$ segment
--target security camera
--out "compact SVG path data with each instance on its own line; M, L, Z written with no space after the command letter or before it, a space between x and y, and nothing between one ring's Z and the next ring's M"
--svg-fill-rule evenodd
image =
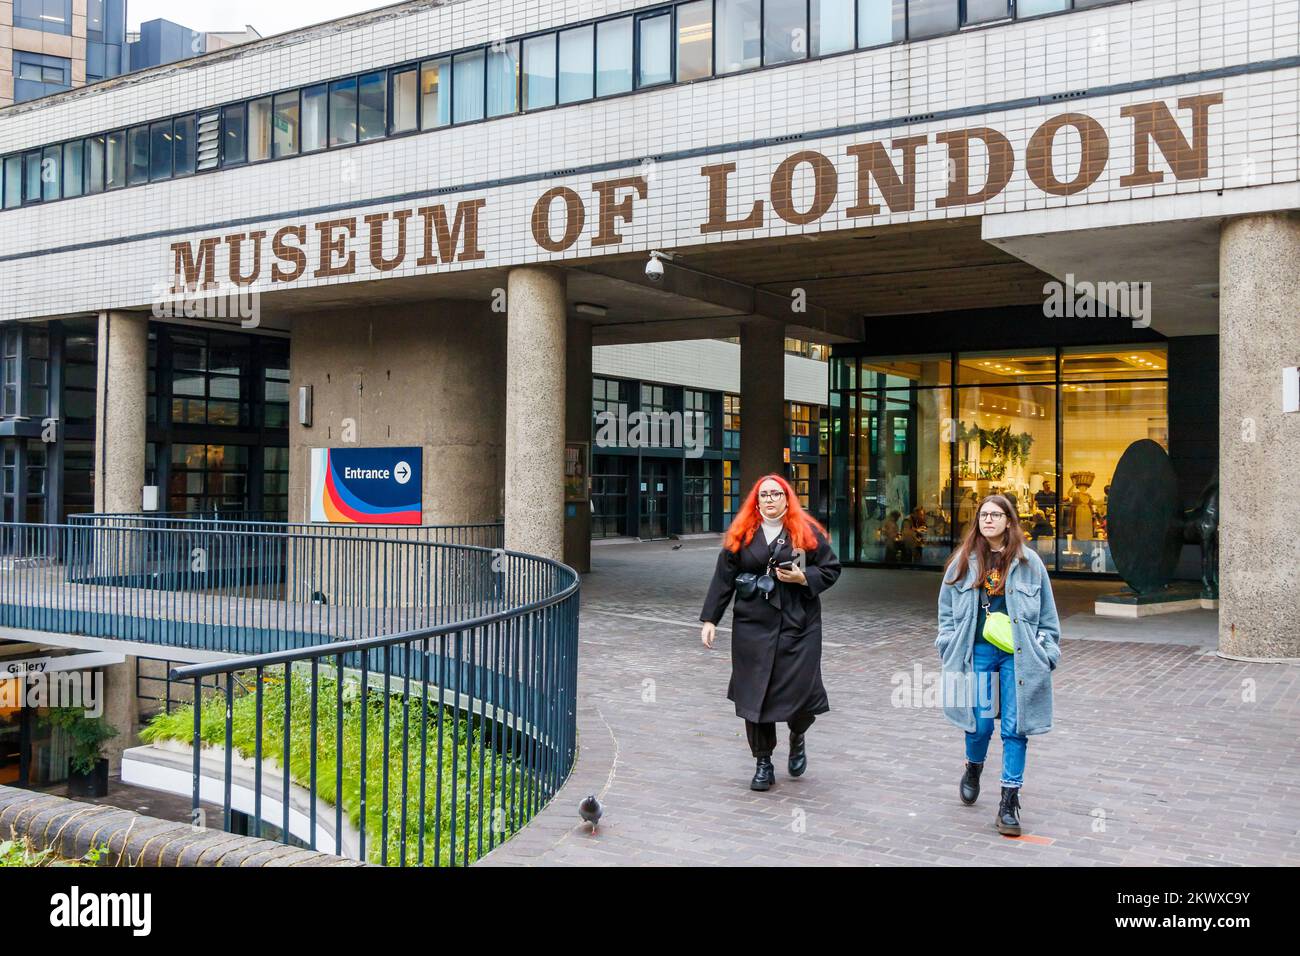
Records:
M648 279L652 282L658 283L662 282L665 272L663 261L670 261L674 257L669 254L657 251L652 251L645 267L645 273Z

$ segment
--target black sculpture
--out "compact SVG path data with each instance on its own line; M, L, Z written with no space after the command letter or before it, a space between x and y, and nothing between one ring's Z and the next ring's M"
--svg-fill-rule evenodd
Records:
M1164 447L1149 438L1133 442L1125 451L1116 467L1107 504L1107 532L1112 558L1119 573L1132 590L1141 595L1153 594L1162 590L1172 578L1182 546L1182 511L1179 506L1176 474Z
M1218 536L1219 510L1219 486L1217 476L1206 487L1199 498L1197 506L1185 512L1183 520L1183 540L1187 543L1199 544L1201 551L1201 566L1202 598L1214 600L1218 598Z
M1165 589L1173 575L1184 543L1197 543L1201 546L1202 598L1217 599L1218 571L1218 479L1214 478L1202 493L1196 507L1184 510L1179 504L1177 477L1166 450L1156 442L1145 438L1129 445L1116 467L1108 500L1107 527L1111 556L1122 578L1138 595L1152 595Z

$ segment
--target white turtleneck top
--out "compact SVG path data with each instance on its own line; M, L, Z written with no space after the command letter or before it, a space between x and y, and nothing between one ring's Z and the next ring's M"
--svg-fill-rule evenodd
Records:
M769 544L777 538L783 531L784 527L782 518L771 519L762 518L762 528L765 540Z

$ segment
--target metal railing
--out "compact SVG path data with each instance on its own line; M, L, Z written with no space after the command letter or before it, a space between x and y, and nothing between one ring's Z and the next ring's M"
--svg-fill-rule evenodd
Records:
M224 829L246 812L256 833L273 824L282 838L384 864L469 864L522 827L566 780L576 753L578 578L573 570L549 559L491 548L317 526L197 527L192 519L101 516L64 525L0 524L0 624L247 655L172 669L170 680L187 682L192 702L158 717L141 736L176 747L188 742L193 806L220 804Z
M215 513L153 512L144 514L110 513L81 514L69 516L69 523L76 526L113 527L137 527L143 518L153 527L196 530L222 530L268 532L282 532L293 531L363 538L411 540L492 548L504 547L504 523L500 521L449 525L399 525L290 523L272 513L246 510Z

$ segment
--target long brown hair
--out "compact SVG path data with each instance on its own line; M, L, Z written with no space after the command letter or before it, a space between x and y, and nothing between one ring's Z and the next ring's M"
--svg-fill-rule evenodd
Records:
M972 558L977 562L978 579L982 579L991 567L1007 568L1021 553L1024 537L1015 509L1008 498L1000 494L985 496L979 503L972 520L960 543L947 562L944 575L944 583L955 584L964 580L967 575ZM979 530L980 523L979 514L986 504L994 504L1008 517L1004 547L996 561L987 539Z
M785 493L787 508L782 520L792 543L810 554L818 548L818 541L814 531L820 531L825 536L825 528L803 509L794 489L785 478L777 474L767 474L757 480L738 508L734 519L725 535L723 547L728 551L735 553L752 541L762 519L758 507L758 491L763 482L770 480L775 481Z

